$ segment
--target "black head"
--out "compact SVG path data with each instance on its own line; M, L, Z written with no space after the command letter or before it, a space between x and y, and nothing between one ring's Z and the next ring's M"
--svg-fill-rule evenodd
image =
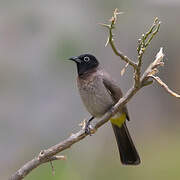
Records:
M72 61L76 62L77 65L78 75L81 75L92 69L97 67L99 64L98 60L92 55L90 54L83 54L77 57L71 57L70 60L74 60Z

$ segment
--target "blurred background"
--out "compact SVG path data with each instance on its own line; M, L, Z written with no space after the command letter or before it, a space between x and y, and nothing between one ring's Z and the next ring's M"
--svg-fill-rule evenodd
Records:
M120 77L120 72L124 65L113 53L110 46L104 48L107 38L107 30L99 26L98 23L106 23L112 15L113 10L117 8L125 13L119 17L117 27L115 31L115 38L118 48L131 58L136 60L137 54L136 49L137 41L141 34L147 31L156 16L162 21L160 32L148 48L143 61L144 68L153 60L160 47L164 47L165 56L165 65L160 71L159 76L174 90L180 93L180 60L179 56L180 28L179 18L180 14L180 0L114 0L110 1L100 0L96 1L80 0L76 1L70 0L48 1L42 0L30 1L0 1L0 145L0 179L6 179L26 162L32 159L41 150L57 143L80 129L78 125L83 119L89 116L81 101L76 84L77 73L75 64L67 60L69 57L88 52L94 54L112 76L116 78L125 93L132 85L132 69L128 68L124 76ZM45 164L36 169L24 179L30 180L45 179L59 180L64 179L68 180L115 179L129 179L149 180L156 179L161 180L180 179L180 117L180 101L166 93L160 86L155 83L153 85L142 89L128 104L131 121L128 125L142 160L141 165L136 167L126 167L121 165L113 132L109 123L102 127L96 134L76 144L61 154L67 155L67 161L54 161L55 176L52 175L50 164Z

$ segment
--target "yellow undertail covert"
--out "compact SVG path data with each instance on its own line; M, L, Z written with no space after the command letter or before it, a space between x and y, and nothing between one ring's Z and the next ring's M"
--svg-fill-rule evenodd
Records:
M117 114L110 119L111 123L119 127L121 127L124 122L125 122L126 118L126 113L121 113L123 114Z

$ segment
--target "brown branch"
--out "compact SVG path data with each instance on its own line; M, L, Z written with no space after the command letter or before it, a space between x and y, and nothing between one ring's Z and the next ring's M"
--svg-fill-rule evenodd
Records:
M15 174L11 176L9 180L20 180L22 179L34 169L40 165L44 163L49 162L55 160L57 160L57 158L54 158L54 154L55 155L60 152L61 152L66 149L70 148L73 144L85 138L87 135L84 130L85 129L83 129L78 132L74 134L73 133L70 137L56 145L49 148L40 152L39 155L30 161L28 162L18 170ZM92 132L95 133L95 131L108 121L112 115L113 116L118 110L118 108L124 106L133 96L133 95L139 90L135 88L131 88L126 94L123 98L121 98L117 104L103 116L97 124L96 123L93 130L92 128Z
M78 132L74 134L73 133L70 137L63 141L47 149L40 152L39 155L30 161L28 162L23 166L13 175L11 177L9 180L20 180L22 179L34 169L40 165L44 163L49 162L55 160L64 159L64 157L62 156L54 156L58 153L63 151L64 150L69 148L74 144L85 138L87 135L84 131L84 129L83 129ZM149 78L149 74L151 73L152 68L148 68L145 72L143 76L140 81L142 86L138 87L133 86L118 102L118 103L111 108L99 121L100 122L97 122L92 130L92 133L95 133L98 128L99 128L109 120L119 109L119 108L124 106L137 92L140 88L142 88L146 80L147 82ZM151 67L154 67L155 63L154 65ZM154 62L157 61L156 59Z
M171 95L177 98L180 98L180 95L172 91L160 78L156 76L151 75L148 77L152 77L155 81L156 79L156 82L160 84L160 86L161 86Z
M144 54L146 49L149 45L152 40L158 32L160 27L161 22L159 21L157 17L155 19L153 23L153 24L149 30L149 31L142 35L141 39L138 40L138 45L137 49L138 55L138 62L136 63L131 60L131 59L124 55L123 54L122 52L117 49L114 43L113 34L112 30L116 28L115 27L117 20L118 15L122 13L117 10L117 7L114 11L112 18L110 20L111 23L109 24L99 24L102 25L104 27L108 28L109 32L109 36L105 46L107 46L109 42L114 53L127 63L127 65L123 69L120 74L124 74L125 68L129 65L133 67L134 71L134 86L136 87L140 87L141 68L142 64L142 58Z
M124 61L130 65L135 69L137 68L137 64L131 60L131 59L126 56L120 51L117 49L114 43L113 34L113 32L112 32L115 27L117 20L117 15L121 14L123 13L119 12L117 8L114 11L112 18L110 20L111 23L109 24L104 24L100 23L101 26L108 28L109 32L109 36L105 45L106 47L108 44L109 43L110 44L112 49L117 56L118 56Z
M163 65L164 65L163 60L164 55L162 51L162 47L160 50L157 54L155 60L149 66L143 74L141 77L141 67L142 63L140 62L137 64L117 50L114 44L113 39L112 29L116 28L115 27L115 24L117 20L117 16L119 13L117 9L116 9L112 18L111 19L111 25L103 24L103 26L108 27L109 31L109 36L108 41L110 44L115 54L120 57L126 62L134 68L135 72L134 78L135 82L134 84L124 96L107 112L105 114L94 126L91 130L91 133L94 133L103 125L117 112L118 112L119 108L123 107L126 103L130 101L133 96L143 87L148 85L152 83L152 82L153 81L148 79L153 78L157 81L157 78L154 78L156 76L154 76L157 72L157 68ZM56 154L61 152L69 148L74 144L80 141L86 137L87 135L84 130L84 128L78 132L72 135L63 141L45 150L42 150L37 157L28 162L24 165L9 178L9 180L21 180L33 170L42 164L47 162L51 162L55 160L64 159L66 158L63 156L55 156ZM150 39L146 42L148 43L142 42L145 44L149 43L146 47L147 47L152 39L157 32L159 28L160 23L157 28L153 33L153 31L155 27L154 24L145 36L150 36ZM174 95L171 90L169 92L169 90L162 82L158 81L158 83L162 85L170 94ZM143 50L144 46L139 45L139 52Z

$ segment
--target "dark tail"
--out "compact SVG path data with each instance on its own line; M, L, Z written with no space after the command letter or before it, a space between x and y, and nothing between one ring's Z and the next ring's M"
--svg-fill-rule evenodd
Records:
M120 155L120 157L122 164L127 165L136 165L140 164L140 158L132 140L127 127L125 123L119 128L118 126L112 124L112 125L115 135L118 147Z

